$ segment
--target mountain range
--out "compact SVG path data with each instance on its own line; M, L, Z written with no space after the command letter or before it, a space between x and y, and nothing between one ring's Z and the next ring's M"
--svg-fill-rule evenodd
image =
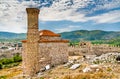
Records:
M90 31L86 30L75 30L77 31L63 32L58 34L61 34L61 36L63 39L67 39L73 41L88 40L88 41L101 40L110 40L111 39L120 37L120 32L109 31L95 30ZM4 32L0 32L0 40L4 40L4 39L8 40L17 39L21 39L21 40L26 38L26 33L18 33Z

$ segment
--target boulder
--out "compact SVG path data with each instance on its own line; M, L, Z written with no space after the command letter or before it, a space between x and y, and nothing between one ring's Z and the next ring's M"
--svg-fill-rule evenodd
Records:
M84 74L86 72L91 72L93 70L89 67L87 67L83 69Z
M50 68L50 65L46 65L45 68L47 70L51 69Z
M79 66L80 68L80 64L75 64L73 65L69 68L73 70L78 68Z

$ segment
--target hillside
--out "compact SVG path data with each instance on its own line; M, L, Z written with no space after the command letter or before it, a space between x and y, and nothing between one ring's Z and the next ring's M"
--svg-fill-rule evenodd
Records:
M72 41L88 40L90 41L99 40L111 40L109 39L120 37L120 32L108 31L95 30L91 31L85 30L79 30L75 31L67 32L60 33L62 37L62 38L71 40ZM3 41L7 40L5 41L9 40L7 41L12 40L21 40L26 38L26 34L24 33L18 33L4 32L0 32L0 41Z
M0 39L23 39L27 36L26 35L25 33L17 33L5 32L0 32Z
M91 31L85 30L76 30L78 31L65 32L61 33L62 37L62 38L69 39L72 41L76 40L75 41L83 40L87 40L91 41L96 40L109 40L113 38L120 37L120 32L107 31L95 30Z

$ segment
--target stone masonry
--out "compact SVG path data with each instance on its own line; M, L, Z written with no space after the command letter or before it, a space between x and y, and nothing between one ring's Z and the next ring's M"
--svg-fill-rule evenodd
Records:
M40 68L39 64L38 59L39 61L38 53L39 55L39 49L38 45L39 47L38 40L39 42L39 38L38 33L39 35L38 28L38 21L39 9L33 8L27 8L26 10L27 12L28 24L27 39L26 45L24 44L23 43L24 48L22 49L24 49L22 57L23 57L23 66L24 64L23 68L24 67L23 71L26 75L33 76L39 71L39 66Z
M27 8L26 11L27 11L28 23L27 40L22 40L22 48L23 46L22 57L23 63L22 65L23 69L23 73L26 75L31 76L35 76L40 70L42 68L49 64L51 66L53 66L65 63L68 61L68 42L70 41L62 39L61 39L60 35L48 30L46 30L38 31L38 21L39 9L33 8Z

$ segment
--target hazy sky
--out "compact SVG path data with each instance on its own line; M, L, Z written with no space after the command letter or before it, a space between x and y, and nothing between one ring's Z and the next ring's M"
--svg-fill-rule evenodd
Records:
M78 30L97 30L116 31L120 31L120 0L32 0L0 0L0 31L14 32L17 33L25 33L27 30L27 24L26 13L25 9L28 7L36 7L40 9L39 20L39 29L47 29L58 33L62 32Z

